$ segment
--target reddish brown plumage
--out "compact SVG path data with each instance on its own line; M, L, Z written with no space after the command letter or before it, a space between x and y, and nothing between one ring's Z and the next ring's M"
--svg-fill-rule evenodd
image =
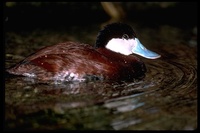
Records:
M27 76L27 72L29 77L32 73L37 78L41 80L67 80L65 81L77 80L89 77L95 77L99 79L122 80L131 80L138 77L143 76L146 71L145 65L139 59L132 55L128 56L113 52L105 48L101 48L95 49L89 45L72 42L68 42L64 43L61 43L44 48L31 55L21 62L15 66L7 70L10 74L22 75ZM74 74L78 76L73 77ZM73 74L70 76L68 75Z

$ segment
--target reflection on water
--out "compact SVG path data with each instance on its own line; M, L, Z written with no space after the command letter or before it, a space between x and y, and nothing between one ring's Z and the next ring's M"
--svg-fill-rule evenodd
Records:
M177 130L192 130L197 128L197 66L196 47L190 47L184 44L178 44L168 45L167 43L162 45L155 41L155 45L152 45L152 50L162 55L162 57L156 60L150 60L142 58L146 65L147 69L146 77L141 80L133 82L122 82L120 83L108 81L100 81L84 83L45 84L39 83L24 77L6 77L5 84L5 127L8 129L17 129L21 128L30 130L37 129L115 129L113 130L129 129L133 130L152 129L157 130L162 129ZM8 38L12 34L7 33ZM162 36L160 36L160 40L162 40Z

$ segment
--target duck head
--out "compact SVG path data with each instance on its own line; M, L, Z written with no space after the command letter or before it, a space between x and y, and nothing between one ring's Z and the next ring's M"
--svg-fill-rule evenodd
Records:
M107 25L101 30L99 32L96 39L95 48L101 48L103 47L118 53L125 55L136 54L141 56L145 58L152 59L156 59L162 56L154 52L149 50L140 42L131 26L128 25L123 23L113 23Z

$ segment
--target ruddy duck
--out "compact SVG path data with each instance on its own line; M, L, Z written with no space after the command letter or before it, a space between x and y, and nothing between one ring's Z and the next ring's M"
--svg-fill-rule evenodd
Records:
M146 70L145 64L141 60L135 56L130 54L137 54L146 58L153 59L159 58L161 56L153 52L148 50L141 44L132 28L128 25L123 23L114 23L106 25L102 30L100 30L97 36L96 42L94 47L87 44L72 42L67 42L45 47L45 48L39 50L14 66L6 70L11 74L27 76L33 78L43 81L85 81L94 79L107 80L131 80L139 78L144 77Z

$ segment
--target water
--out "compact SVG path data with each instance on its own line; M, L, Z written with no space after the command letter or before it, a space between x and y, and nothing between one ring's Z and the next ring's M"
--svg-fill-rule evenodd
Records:
M161 54L162 57L156 60L151 60L140 57L145 63L147 68L146 77L141 80L130 82L122 82L100 81L84 83L44 84L38 83L26 77L6 77L5 82L5 128L10 130L23 129L28 130L51 129L81 129L79 130L92 129L129 130L193 130L197 128L197 51L196 46L190 46L189 41L184 38L185 34L182 30L169 26L162 26L158 29L142 28L134 24L138 33L140 41L149 49ZM6 32L6 67L11 66L42 46L70 40L74 41L87 42L93 45L97 32L97 25L93 25L89 27L72 27L65 32L61 31L45 31L37 30L30 32ZM14 45L17 49L12 49ZM30 47L26 45L31 44Z

